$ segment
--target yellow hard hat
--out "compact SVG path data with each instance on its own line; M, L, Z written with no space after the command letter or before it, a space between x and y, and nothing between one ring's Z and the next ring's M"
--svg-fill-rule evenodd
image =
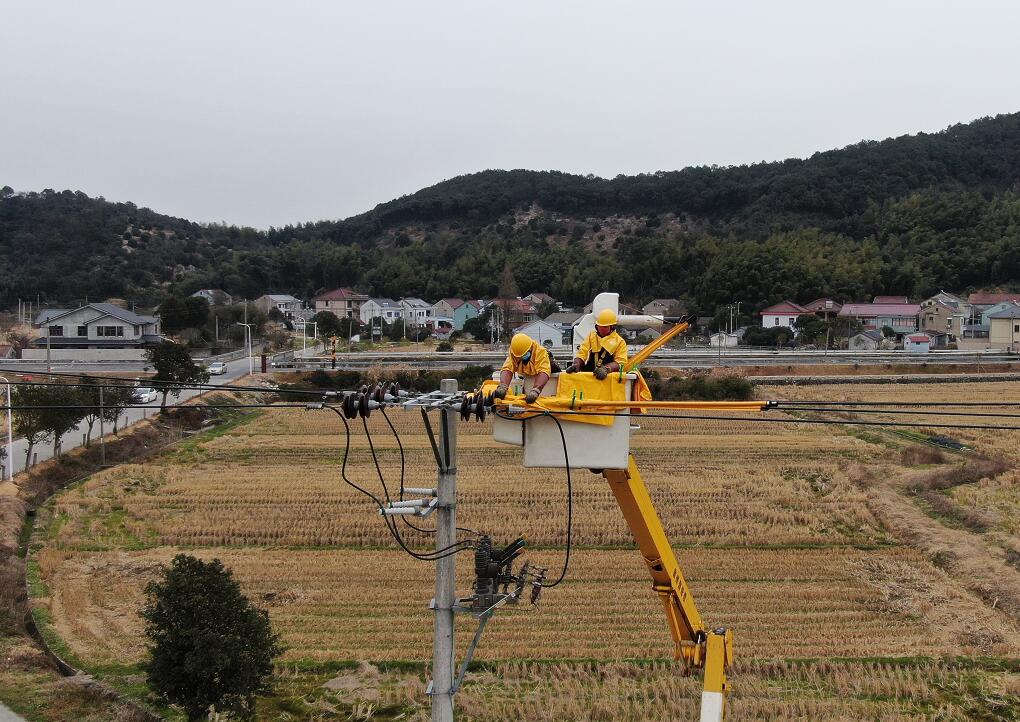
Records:
M528 335L521 333L517 333L512 337L510 345L510 352L512 356L519 358L526 354L532 346L534 342Z
M610 309L602 309L597 315L596 320L596 324L600 326L613 326L617 324L618 319L616 313Z

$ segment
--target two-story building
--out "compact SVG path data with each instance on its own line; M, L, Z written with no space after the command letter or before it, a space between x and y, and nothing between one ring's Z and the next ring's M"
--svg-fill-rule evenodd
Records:
M255 303L256 307L267 313L274 308L280 311L286 319L294 319L299 313L302 307L302 303L300 299L288 294L267 294L256 299Z
M544 303L549 304L556 304L556 300L548 294L543 292L534 292L523 297L523 300L527 301L536 306L540 305Z
M991 314L989 318L989 344L993 347L1016 352L1020 350L1020 306L1014 306Z
M980 324L990 328L990 317L994 314L1006 310L1020 306L1020 302L1016 301L1004 301L995 304L982 311L980 315Z
M427 326L435 318L433 310L433 305L419 298L412 297L410 298L403 298L399 301L403 320L409 326Z
M506 329L513 329L532 322L537 319L536 307L529 301L518 298L496 298L488 306L493 310L490 319L490 327L501 332Z
M671 315L671 311L675 315L681 315L686 312L678 299L670 298L659 298L651 301L643 306L641 310L643 314L657 316L662 316Z
M360 314L361 322L365 324L370 324L376 319L382 319L385 323L389 324L401 318L401 308L400 303L392 299L381 297L376 298L370 298L361 305Z
M361 306L370 298L366 295L354 292L348 288L339 288L320 294L312 299L316 312L329 311L333 313L339 318L351 318L361 320Z
M825 319L836 316L842 307L842 304L832 299L823 297L813 300L802 307L807 311Z
M45 359L49 351L50 358L68 360L143 359L144 349L161 341L159 317L139 314L109 303L90 303L76 309L48 309L39 313L33 323L43 334L32 342L32 348L23 350L22 358Z

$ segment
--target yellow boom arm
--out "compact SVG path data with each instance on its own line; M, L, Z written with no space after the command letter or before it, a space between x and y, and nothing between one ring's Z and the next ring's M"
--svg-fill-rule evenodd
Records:
M691 667L704 669L701 722L718 722L723 719L727 687L726 672L733 660L733 646L732 631L725 629L706 629L670 544L632 456L627 470L604 470L603 473L620 507L652 577L653 589L662 604L675 646L674 658L683 660Z

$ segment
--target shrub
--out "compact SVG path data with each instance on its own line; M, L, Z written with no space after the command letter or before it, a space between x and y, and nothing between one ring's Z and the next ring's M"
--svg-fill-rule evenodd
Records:
M676 376L665 380L657 378L647 379L654 398L662 400L749 400L753 398L754 388L752 383L741 377L731 377L713 378L703 375L687 377Z
M203 718L211 708L228 712L243 719L253 717L255 694L268 688L267 681L273 670L273 659L280 651L266 611L255 608L241 592L239 585L219 560L206 562L185 554L177 554L161 580L151 582L146 588L147 603L140 614L147 622L145 633L152 643L147 670L150 687L170 702L182 706L191 721Z

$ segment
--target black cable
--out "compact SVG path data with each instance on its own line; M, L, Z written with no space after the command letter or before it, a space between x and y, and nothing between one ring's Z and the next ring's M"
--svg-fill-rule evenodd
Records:
M262 393L299 394L317 396L339 393L337 389L295 389L271 388L225 384L197 383L183 383L156 380L152 377L145 377L137 379L130 379L101 375L89 375L84 378L116 382L109 384L94 384L82 382L82 376L88 372L81 371L74 373L53 372L19 369L8 369L0 368L0 373L9 373L19 375L35 375L78 380L78 384L69 384L52 382L12 381L10 385L53 385L57 386L76 385L113 387L118 386L133 386L138 381L158 383L175 388L201 390L220 390L243 391Z
M430 553L422 554L414 551L407 546L389 519L388 515L382 514L384 523L392 536L406 553L417 559L425 561L435 561L460 552L473 549L474 542L468 540L462 541ZM385 508L380 499L348 478L346 472L350 451L351 429L342 412L334 407L328 405L323 407L336 413L343 423L346 437L344 456L341 468L341 477L346 483L372 500L382 512ZM466 544L471 546L462 546Z
M1009 407L1020 406L1020 402L990 402L986 401L976 402L907 402L885 401L833 401L811 400L782 400L777 402L786 405L816 405L839 406L890 406L894 407L901 406L930 407Z
M628 413L601 413L578 411L557 411L550 412L537 412L528 418L549 413L559 416L564 415L587 416L611 416L645 418L662 418L680 420L733 421L768 423L797 423L814 424L876 426L882 427L889 426L914 427L1020 431L1020 426L947 424L931 423L890 422L847 420L784 418L733 416L711 416L680 414ZM496 413L503 418L514 420L514 415L503 415Z
M572 547L572 480L568 449L562 424L552 412L546 411L524 418L516 418L503 414L497 409L493 413L500 418L525 424L529 420L542 416L549 416L557 425L561 438L563 448L567 482L567 519L566 550L564 562L559 578L554 582L548 584L544 583L540 585L544 588L551 588L560 584L564 579L568 570Z
M174 404L168 404L164 407L159 405L139 404L118 405L111 403L105 405L111 409L115 408L128 409L152 409L156 410L165 409L232 408L307 408L307 404L301 403L290 403L232 404L207 404L203 403L189 404L180 403ZM90 405L0 405L0 411L11 410L53 410L62 409L87 410L99 407L98 402Z
M568 449L562 424L555 416L549 415L557 425L560 434L563 447L566 468L567 488L567 526L565 559L563 565L559 578L554 582L548 584L544 583L540 585L545 588L551 588L560 584L564 579L568 571L572 546L572 480Z
M401 466L399 500L404 501L405 477L405 454L400 437L393 424L386 413L385 408L381 408L380 410L390 429L398 446ZM405 525L414 530L423 533L433 534L437 533L437 529L430 529L416 526L409 521L405 515L399 515ZM458 526L457 530L461 530Z
M1000 418L1020 418L1020 414L953 411L938 411L880 408L829 407L819 406L800 406L786 407L782 401L766 410L830 412L861 414L887 414L925 416L954 416Z

